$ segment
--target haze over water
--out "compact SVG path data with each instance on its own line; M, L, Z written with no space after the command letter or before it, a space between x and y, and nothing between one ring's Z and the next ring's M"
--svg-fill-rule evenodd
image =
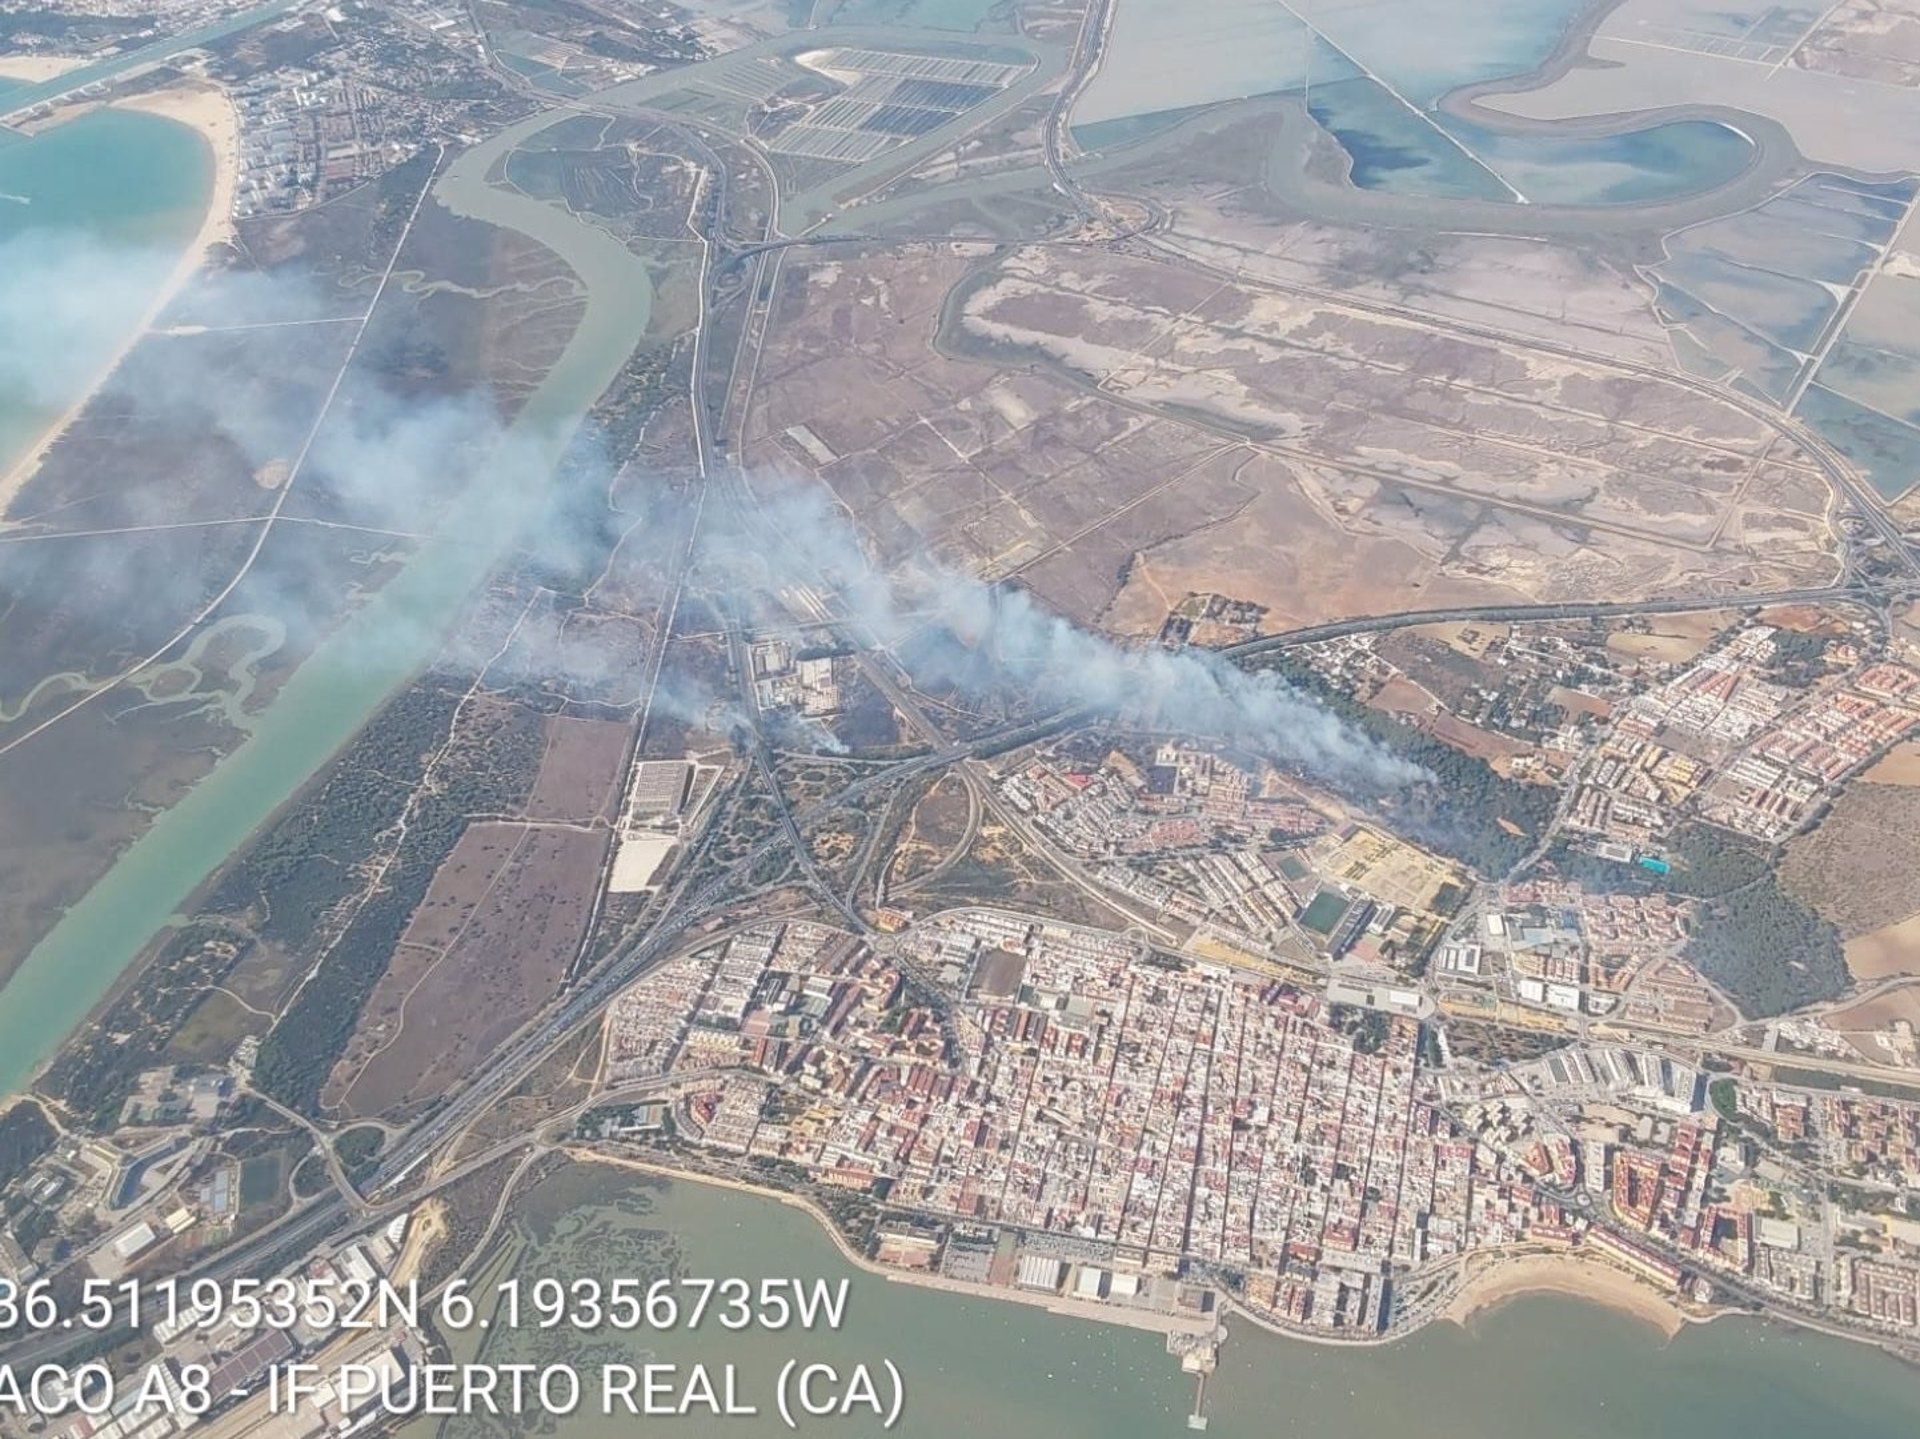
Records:
M0 256L13 244L37 241L52 244L103 243L148 253L158 261L176 257L197 231L207 203L213 176L212 158L202 138L184 125L142 112L99 109L30 137L0 131ZM153 291L143 296L126 290L112 297L124 316L107 316L82 339L89 352L74 356L71 373L88 377L59 397L30 397L6 381L4 364L0 364L0 474L33 444L47 424L79 398L139 322ZM0 79L0 99L23 88L20 82ZM156 286L171 265L153 264Z
M392 692L432 658L444 626L488 573L518 529L515 515L539 493L497 487L490 523L423 545L400 573L323 640L266 707L249 717L247 740L150 826L39 943L0 991L0 1098L20 1089L190 895L312 773L349 740ZM436 190L460 211L522 233L556 251L586 286L589 307L563 352L521 409L513 431L551 463L581 414L608 385L648 326L653 291L645 264L608 232L551 207L487 184L484 177L500 156L552 119L535 117L462 154L448 166Z

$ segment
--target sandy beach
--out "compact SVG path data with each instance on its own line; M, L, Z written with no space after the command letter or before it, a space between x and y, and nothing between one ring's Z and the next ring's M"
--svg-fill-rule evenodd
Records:
M1693 1320L1672 1301L1624 1271L1595 1258L1559 1250L1555 1252L1490 1258L1468 1281L1439 1317L1464 1326L1474 1318L1526 1294L1553 1293L1597 1303L1648 1323L1669 1340ZM1210 1331L1217 1322L1123 1306L972 1283L879 1265L851 1248L830 1218L806 1198L778 1189L687 1171L638 1157L568 1146L563 1149L574 1162L608 1164L678 1181L731 1189L800 1209L815 1219L846 1261L865 1272L897 1283L1036 1307L1064 1317L1165 1333ZM1281 1337L1347 1348L1359 1343L1392 1343L1405 1336L1367 1340L1340 1340L1270 1324L1236 1304L1229 1313Z
M0 55L0 78L35 83L53 79L86 63L82 57L39 55Z
M1690 1319L1675 1303L1624 1271L1599 1260L1568 1252L1493 1259L1470 1278L1442 1316L1461 1325L1514 1299L1529 1294L1552 1293L1590 1300L1647 1322L1672 1339Z
M191 127L208 143L214 159L214 177L207 207L199 229L184 248L179 260L125 340L86 389L0 477L0 523L4 522L13 500L35 472L43 458L200 267L210 247L231 241L234 234L232 216L240 165L238 114L223 90L203 84L184 84L115 102L117 107L157 115Z

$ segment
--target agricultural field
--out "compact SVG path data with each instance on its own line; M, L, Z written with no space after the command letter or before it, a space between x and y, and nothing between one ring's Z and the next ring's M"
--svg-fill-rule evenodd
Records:
M529 821L612 821L631 734L628 726L619 722L555 715L546 719L546 749L535 784L524 808Z

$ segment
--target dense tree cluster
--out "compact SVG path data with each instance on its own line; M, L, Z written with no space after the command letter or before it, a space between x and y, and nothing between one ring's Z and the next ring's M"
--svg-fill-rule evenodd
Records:
M1772 657L1768 665L1768 678L1796 689L1806 689L1827 672L1826 653L1829 641L1824 634L1781 630L1774 637Z
M27 1101L16 1105L0 1118L0 1190L29 1169L54 1146L58 1135L37 1104Z
M1282 654L1268 666L1391 754L1421 768L1430 778L1406 786L1382 787L1352 776L1330 776L1332 785L1378 812L1398 834L1490 875L1503 873L1527 854L1552 817L1558 795L1550 786L1522 784L1505 778L1481 760L1373 708L1335 687L1303 661Z
M152 960L138 967L134 981L59 1054L40 1083L40 1089L98 1128L112 1127L138 1073L163 1064L172 1038L214 986L221 983L250 948L252 943L217 920L191 922L163 936Z
M538 723L507 723L451 745L430 786L419 782L428 746L421 744L433 713L451 716L446 693L403 694L387 710L400 712L390 723L386 712L329 773L330 786L363 743L378 730L395 749L387 757L400 766L413 796L403 837L376 886L355 909L337 940L327 947L304 987L262 1042L254 1074L256 1086L279 1101L308 1115L318 1113L320 1093L436 870L456 844L471 813L494 814L510 811L527 793L540 760ZM367 850L340 852L331 845L345 836L328 827L326 847L313 851L350 862L365 858Z
M1687 958L1751 1017L1768 1017L1841 994L1850 982L1840 938L1835 927L1782 888L1767 853L1756 844L1710 826L1697 824L1684 827L1674 835L1672 890L1699 901L1697 922L1688 942Z
M1749 1017L1767 1017L1841 994L1850 982L1838 929L1780 886L1770 854L1752 841L1703 823L1689 823L1674 832L1669 847L1672 872L1662 876L1561 845L1550 858L1555 870L1591 889L1608 892L1662 892L1698 901L1685 956Z
M384 707L311 786L263 832L218 885L210 907L225 912L259 911L257 931L263 939L297 951L311 940L323 917L355 887L354 867L374 849L377 835L397 821L432 749L447 738L459 697L446 687L412 686Z

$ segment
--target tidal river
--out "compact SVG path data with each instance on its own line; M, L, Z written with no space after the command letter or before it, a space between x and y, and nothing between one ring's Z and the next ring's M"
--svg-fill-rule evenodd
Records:
M21 1088L199 884L364 723L385 698L430 659L442 628L502 556L514 532L513 515L492 513L482 533L464 532L422 546L405 570L324 641L252 723L250 737L149 828L40 943L0 993L0 1096ZM564 351L520 412L515 430L550 461L555 461L577 421L614 377L648 327L653 295L647 267L608 233L544 204L489 186L484 178L498 159L551 119L535 116L454 160L436 190L455 212L521 231L556 251L579 276L587 292L587 310ZM518 504L538 504L538 494L520 494Z

